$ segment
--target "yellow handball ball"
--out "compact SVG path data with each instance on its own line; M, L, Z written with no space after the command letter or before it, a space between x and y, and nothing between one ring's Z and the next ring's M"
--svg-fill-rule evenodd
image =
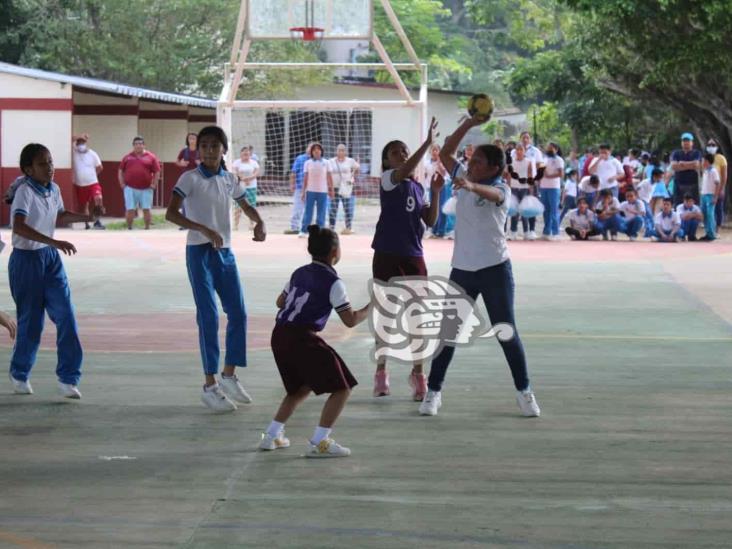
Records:
M471 97L468 102L468 112L471 117L476 115L485 122L489 120L494 110L494 104L492 99L487 94L476 94Z

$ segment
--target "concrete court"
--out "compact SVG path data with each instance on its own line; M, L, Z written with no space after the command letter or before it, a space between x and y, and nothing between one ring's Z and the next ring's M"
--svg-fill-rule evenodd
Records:
M407 396L405 366L392 368L393 397L376 400L371 397L370 339L366 325L349 332L333 317L326 334L361 381L335 430L335 437L354 451L350 459L311 461L301 457L324 398L309 399L287 426L294 447L268 455L253 450L283 393L268 346L276 296L292 270L305 261L304 240L272 234L264 245L253 243L243 231L234 238L250 316L250 368L241 374L256 402L230 415L212 415L198 402L201 378L192 298L184 266L184 233L176 231L95 232L59 231L78 246L79 255L65 259L86 353L81 403L61 402L54 394L54 328L49 321L33 376L34 396L10 396L8 381L0 381L0 547L342 547L673 548L732 547L732 243L666 245L636 242L511 242L517 288L517 319L527 351L532 379L543 414L539 420L519 417L507 366L494 340L456 352L439 417L421 418ZM366 302L371 256L368 236L345 237L340 270L356 306ZM427 240L425 253L432 274L447 274L452 242ZM4 254L0 274L3 308L12 310ZM2 362L7 365L10 352L7 335L0 335Z

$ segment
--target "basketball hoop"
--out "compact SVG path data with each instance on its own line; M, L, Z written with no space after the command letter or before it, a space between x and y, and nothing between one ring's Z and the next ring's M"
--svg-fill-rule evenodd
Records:
M319 45L322 41L325 29L317 27L294 27L289 29L292 39L296 41L301 41L310 43L315 42Z

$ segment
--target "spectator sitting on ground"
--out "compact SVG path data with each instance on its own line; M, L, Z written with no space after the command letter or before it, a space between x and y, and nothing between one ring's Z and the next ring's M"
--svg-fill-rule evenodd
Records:
M676 207L676 212L679 218L684 236L679 238L683 239L685 238L691 242L697 240L696 233L700 222L704 218L701 209L695 203L692 193L686 193L683 198L683 202Z
M655 216L655 236L659 242L676 242L677 238L684 239L684 232L681 226L681 222L678 213L673 210L673 203L672 198L668 197L663 199L662 211Z
M573 239L580 240L588 240L589 237L595 236L601 234L595 229L596 215L588 206L587 198L579 197L577 204L577 208L570 211L566 217L569 221L569 225L565 230L568 235Z
M603 235L603 240L608 240L608 231L613 241L617 241L617 234L622 227L622 220L619 214L620 203L614 195L612 189L605 189L600 192L600 198L595 208L598 215L596 226L599 233Z
M630 241L635 241L641 228L642 228L646 210L643 201L639 199L634 188L630 187L626 190L625 197L625 201L622 202L619 209L624 220L621 230L628 236Z

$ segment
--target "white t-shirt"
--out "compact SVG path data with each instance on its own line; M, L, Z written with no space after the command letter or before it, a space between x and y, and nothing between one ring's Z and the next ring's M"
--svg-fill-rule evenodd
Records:
M595 205L595 211L600 212L604 212L606 213L613 209L619 211L620 207L620 204L617 198L613 197L611 201L606 207L600 197Z
M530 159L534 161L536 165L544 163L544 156L540 149L539 149L533 145L529 145L525 150L525 156ZM515 149L511 151L512 161L515 161L516 156Z
M679 215L676 211L672 211L671 216L665 216L662 211L655 215L654 224L659 227L664 231L668 232L680 227L681 223Z
M232 172L240 178L251 177L260 167L257 161L250 158L246 163L240 159L235 160L232 165ZM256 178L245 183L246 188L257 188L257 180Z
M11 227L15 217L19 214L25 216L26 225L48 237L53 238L58 215L64 211L63 200L58 185L52 181L47 188L29 178L25 178L23 182L17 188L11 207ZM30 240L20 236L13 232L12 237L12 244L14 248L25 250L37 250L47 247L48 245L34 240Z
M696 204L691 207L693 208L687 209L684 203L680 203L675 210L678 215L680 220L682 215L687 214L694 213L692 214L702 213L700 208Z
M74 185L82 187L89 186L98 183L98 178L96 168L103 164L95 151L88 149L83 154L74 147L73 155Z
M304 165L304 172L308 177L307 191L312 192L328 192L327 176L328 170L328 162L322 158L317 160L313 159L307 160Z
M521 178L527 178L528 176L529 166L531 169L532 177L536 175L536 166L534 161L527 156L525 156L523 160L518 160L514 158L511 165L513 171ZM527 189L531 187L527 182L522 183L512 177L511 180L511 189Z
M610 177L615 176L618 178L623 176L624 172L621 164L615 157L610 157L606 160L600 159L597 164L597 168L595 173L598 177L600 181L600 190L617 187L618 183L617 179L609 182Z
M629 221L633 220L637 216L643 217L645 214L645 205L642 200L637 199L633 204L626 200L619 205L619 210L624 213L625 219Z
M581 179L579 186L579 190L585 193L591 194L599 192L599 187L595 187L590 184L590 176L586 176Z
M504 195L503 202L496 204L464 189L457 190L455 241L452 260L452 267L471 272L500 264L509 259L509 255L504 232L511 192L510 187L499 177L494 180L493 187L502 191ZM452 174L453 178L466 176L466 169L459 164Z
M638 194L639 199L649 204L651 199L654 184L648 179L644 179L644 180L637 184L635 188Z
M567 218L569 221L570 227L580 230L590 230L595 222L596 220L596 215L591 209L587 208L584 214L580 213L578 208L576 208L567 213Z
M333 184L335 188L339 188L342 183L348 184L352 184L354 180L354 171L357 164L353 158L347 157L341 161L336 157L330 160L329 170L332 174Z
M556 156L554 157L547 157L544 159L545 167L545 173L560 171L560 175L564 173L565 162L561 157ZM555 177L543 177L540 183L540 189L560 189L561 187L562 175Z
M701 194L715 194L717 186L720 184L720 176L718 172L713 166L708 169L703 171L702 184Z
M577 197L577 183L573 178L569 178L565 180L564 186L564 190L565 196Z
M230 216L232 199L238 201L245 197L245 187L233 173L222 171L210 177L206 177L200 167L183 173L174 187L173 192L184 198L186 217L219 233L222 237L224 242L223 247L229 248L231 244L231 223ZM211 242L199 231L188 230L187 245L198 245Z

